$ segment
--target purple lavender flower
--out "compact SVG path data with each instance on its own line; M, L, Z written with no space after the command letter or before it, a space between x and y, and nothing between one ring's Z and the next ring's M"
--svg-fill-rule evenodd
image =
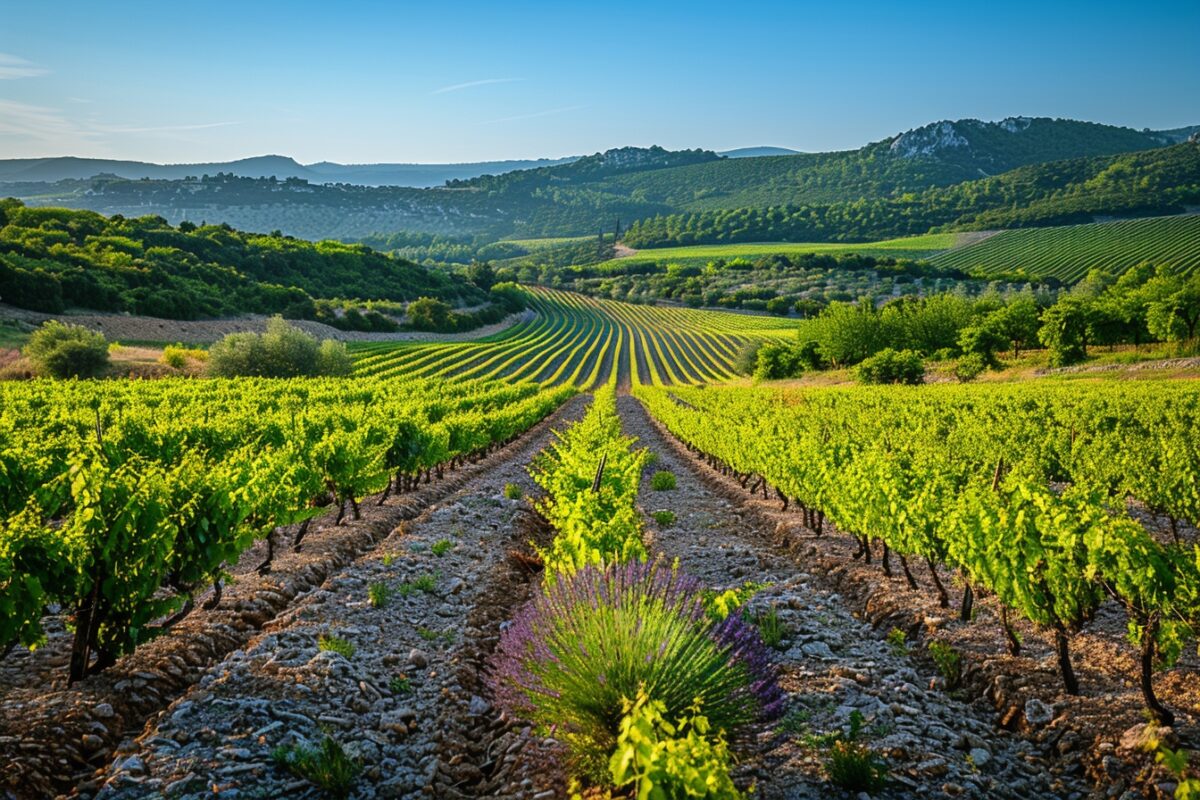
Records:
M748 725L780 715L784 696L777 682L777 671L756 629L734 615L717 623L705 613L701 583L678 570L653 563L632 562L603 569L592 566L558 579L522 608L502 635L489 673L497 706L546 729L557 724L581 759L589 752L608 752L615 740L622 713L622 701L634 697L640 688L667 706L667 718L679 718L698 699L714 730L736 738Z

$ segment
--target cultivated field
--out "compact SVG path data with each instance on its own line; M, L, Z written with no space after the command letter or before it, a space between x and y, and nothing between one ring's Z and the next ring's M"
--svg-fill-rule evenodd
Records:
M549 385L571 384L586 389L615 381L623 387L638 383L687 384L734 379L733 363L740 349L752 340L790 335L795 324L785 319L680 308L642 306L591 298L568 292L541 289L533 292L537 318L476 342L405 345L378 343L356 347L356 374L382 377L402 375L527 380Z
M1004 230L977 243L932 256L931 260L935 265L965 271L997 274L1022 270L1032 276L1057 278L1065 283L1077 282L1092 269L1100 269L1116 274L1142 263L1168 267L1185 275L1200 267L1200 213L1180 216L1147 218L1057 227Z

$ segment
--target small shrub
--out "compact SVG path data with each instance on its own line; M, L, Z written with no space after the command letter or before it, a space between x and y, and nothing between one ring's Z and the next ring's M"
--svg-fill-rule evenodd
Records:
M391 566L394 562L396 557L394 553L387 553L382 556L381 561L382 565L386 568Z
M625 700L616 747L609 760L609 770L613 785L619 789L629 786L639 800L655 798L709 798L713 800L738 800L744 796L735 787L730 772L732 760L727 744L719 731L713 731L707 718L702 714L702 703L696 702L674 724L664 718L665 704L651 699L642 688L633 701Z
M829 756L824 765L831 782L850 791L873 792L883 788L887 783L888 766L869 746L859 741L865 720L861 712L855 710L849 716L849 731L843 736L839 734L831 744Z
M209 375L217 377L251 376L266 377L337 376L348 375L352 370L352 363L344 344L330 340L323 342L278 317L274 317L268 323L266 332L262 334L248 333L230 333L211 347L207 369Z
M347 640L331 634L322 634L318 640L318 649L321 651L330 651L338 653L348 659L353 657L355 650L354 645Z
M505 486L503 492L504 497L511 500L520 500L524 494L521 489L517 484L509 482Z
M974 353L969 353L958 360L954 367L954 375L959 382L965 383L973 381L988 369L988 365L981 355Z
M410 680L405 676L395 676L389 683L389 690L395 694L402 695L406 695L412 693L412 688Z
M316 374L321 376L336 377L343 377L351 375L353 371L353 361L346 346L343 342L330 339L326 339L321 342L317 354Z
M664 491L676 489L676 476L672 473L668 471L658 471L653 474L651 481L651 488L656 491Z
M454 543L449 539L442 539L431 546L431 552L438 557L442 557L454 547Z
M674 523L676 519L676 515L671 510L660 510L652 512L651 516L660 527L665 527Z
M644 458L644 467L651 467L658 463L659 457L657 453L649 451L646 451Z
M908 650L906 633L902 630L898 628L893 628L886 636L885 641L893 652L898 655L902 655L907 654Z
M569 576L562 575L524 607L500 638L492 674L497 704L514 716L532 721L543 730L558 729L557 737L566 743L580 772L596 780L606 780L607 764L599 761L616 748L615 733L627 699L643 689L661 704L664 718L680 720L699 701L711 726L733 737L755 721L777 717L783 702L772 665L756 631L735 614L719 622L707 617L699 583L676 570L636 562L606 569L586 567Z
M775 608L774 607L759 613L754 620L764 644L773 649L780 649L786 636L786 630Z
M109 366L109 353L107 341L103 335L81 326L64 324L51 319L35 331L22 351L23 355L31 361L39 372L55 378L89 378L101 375Z
M934 639L929 642L928 650L939 672L946 681L948 688L953 689L958 687L961 682L962 674L962 658L961 653L948 643Z
M401 584L398 589L398 593L402 596L408 596L417 592L432 593L436 587L437 576L433 574L427 574Z
M898 351L891 348L885 348L861 362L855 370L855 377L863 384L903 384L914 385L922 383L924 379L924 363L919 353L911 350Z
M319 745L299 744L277 748L272 751L272 759L278 765L338 798L346 798L355 784L361 770L360 765L344 751L340 743L327 735Z
M393 592L385 582L372 582L368 588L368 601L371 606L375 608L382 608L386 606Z
M181 343L165 347L159 361L165 365L177 369L185 369L190 359L201 363L208 360L208 352L202 349L184 347Z
M885 762L869 747L859 742L840 740L832 744L825 768L831 782L849 791L864 792L873 792L882 789L887 783L888 768Z

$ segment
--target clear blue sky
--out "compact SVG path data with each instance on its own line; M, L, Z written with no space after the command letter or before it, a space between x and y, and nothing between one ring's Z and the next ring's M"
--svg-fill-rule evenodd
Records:
M222 160L276 152L302 160L441 162L570 155L625 145L721 148L774 144L810 151L852 148L937 119L1026 115L1065 117L1160 129L1200 122L1200 2L878 2L537 2L274 2L22 2L0 0L0 157L75 155L178 162Z

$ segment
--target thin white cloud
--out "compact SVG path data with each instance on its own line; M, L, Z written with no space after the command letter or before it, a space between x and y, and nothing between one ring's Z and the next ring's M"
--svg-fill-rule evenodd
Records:
M87 136L86 132L80 126L64 117L57 110L8 100L0 99L0 135L27 137L36 140L50 142Z
M14 79L40 76L49 73L46 69L15 55L0 52L0 80Z
M516 82L524 80L520 78L489 78L441 87L429 93L435 95L459 91L470 88L488 85Z
M536 112L482 121L476 124L485 125L524 120L554 115L560 114L583 109L587 107L586 105L574 105Z
M212 129L242 124L234 121L162 126L117 125L76 119L58 109L32 105L0 98L0 141L41 151L65 154L93 153L110 145L120 137L146 135L172 139L185 132Z
M126 127L99 125L92 126L96 131L104 133L132 134L151 133L168 133L218 128L242 124L241 122L230 121L224 122L163 126L139 127Z

